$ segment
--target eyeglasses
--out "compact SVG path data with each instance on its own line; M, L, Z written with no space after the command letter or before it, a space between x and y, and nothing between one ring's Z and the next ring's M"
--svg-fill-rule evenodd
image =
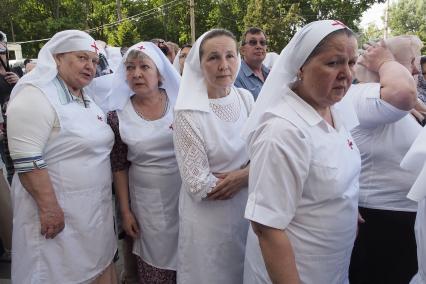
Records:
M244 45L248 43L251 46L255 46L259 43L261 46L265 46L267 45L267 41L265 40L259 40L259 41L255 39L252 39L247 42L243 42L243 46Z

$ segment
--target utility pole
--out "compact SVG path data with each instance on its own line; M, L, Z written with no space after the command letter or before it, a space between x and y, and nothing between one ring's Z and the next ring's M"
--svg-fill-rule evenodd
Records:
M15 42L16 42L14 30L12 19L10 19L11 30L12 36L12 41Z
M388 29L389 17L389 12L390 0L387 0L386 3L385 17L384 30L384 39L387 39L388 37L388 31L389 27Z
M191 36L191 41L193 45L195 41L195 14L194 9L195 5L194 0L190 0L190 18Z
M118 21L121 21L122 20L121 7L121 0L116 0L116 5L117 15Z

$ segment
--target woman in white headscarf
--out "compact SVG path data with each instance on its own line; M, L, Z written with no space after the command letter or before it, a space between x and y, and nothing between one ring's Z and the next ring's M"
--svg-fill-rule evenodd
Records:
M140 283L160 283L169 284L176 283L176 257L178 241L178 203L181 181L173 145L173 108L175 104L179 87L180 76L160 49L152 42L139 42L127 51L113 78L113 85L108 97L111 106L117 110L108 114L108 121L115 133L115 143L111 156L111 161L116 192L119 201L123 228L129 237L133 237L133 252L137 258Z
M360 83L352 86L346 96L352 102L358 115L360 124L352 130L352 134L361 154L362 165L360 177L359 211L365 222L360 225L352 256L350 268L350 280L351 284L366 283L382 283L391 284L408 283L417 270L416 244L414 230L417 204L405 197L417 177L414 173L400 167L400 162L420 132L422 127L409 112L417 103L421 105L421 101L417 101L415 82L413 76L419 73L418 64L422 43L417 36L406 35L389 38L382 42L390 52L382 68L376 72L367 69L362 64L369 64L370 57L382 48L379 43L369 47L367 53L360 57L359 63L355 67L355 75ZM383 88L392 80L392 93L386 93ZM394 69L390 68L404 66L406 70Z
M224 284L235 284L242 283L244 254L248 223L242 216L247 198L248 166L248 158L243 139L238 135L246 120L254 102L249 91L233 87L240 63L235 37L228 30L216 29L203 34L196 42L190 52L186 61L177 102L175 108L174 137L176 154L182 178L182 185L179 208L180 222L178 256L178 283L185 284L219 283Z
M401 163L401 167L414 173L417 177L417 178L406 197L418 203L418 208L416 216L415 231L417 247L418 271L409 284L426 284L426 145L424 142L426 139L426 128L423 129L414 142Z
M252 221L253 230L248 231L244 283L303 283L336 284L348 283L348 267L357 225L358 183L360 167L360 154L349 132L358 124L355 111L350 100L342 99L351 85L353 69L357 59L357 42L352 32L339 21L325 20L310 23L297 32L281 54L263 87L258 100L243 133L247 137L251 162L248 201L245 216ZM399 83L405 86L410 79L401 65L388 62L387 51L382 48L376 52L368 67L375 71L391 73L401 77L385 83L381 91L382 96L399 96Z
M192 45L188 44L186 44L182 46L182 47L178 52L173 62L173 65L180 75L182 75L185 62L186 59L192 47Z
M113 144L114 136L101 109L91 100L85 89L91 82L94 77L98 60L97 47L93 38L84 32L76 30L67 30L55 34L40 51L35 69L21 79L13 90L7 111L8 117L9 146L16 172L13 179L11 191L13 207L12 282L17 284L38 283L116 283L116 276L113 259L117 249L113 221L111 187L111 171L109 157Z

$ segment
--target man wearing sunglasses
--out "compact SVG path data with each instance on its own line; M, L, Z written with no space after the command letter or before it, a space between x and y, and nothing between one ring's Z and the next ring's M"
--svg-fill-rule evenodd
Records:
M248 90L253 94L255 101L269 73L269 69L263 64L266 55L267 45L266 35L260 28L252 27L247 30L243 35L241 43L240 52L243 58L241 63L241 67L234 85Z

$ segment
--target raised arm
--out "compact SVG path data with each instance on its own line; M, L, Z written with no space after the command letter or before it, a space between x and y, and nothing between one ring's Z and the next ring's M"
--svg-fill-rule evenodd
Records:
M409 111L415 106L417 97L416 85L412 75L406 68L395 60L391 52L385 46L379 45L375 45L367 48L367 50L360 58L359 63L368 69L379 74L381 88L380 93L381 99L401 110Z

